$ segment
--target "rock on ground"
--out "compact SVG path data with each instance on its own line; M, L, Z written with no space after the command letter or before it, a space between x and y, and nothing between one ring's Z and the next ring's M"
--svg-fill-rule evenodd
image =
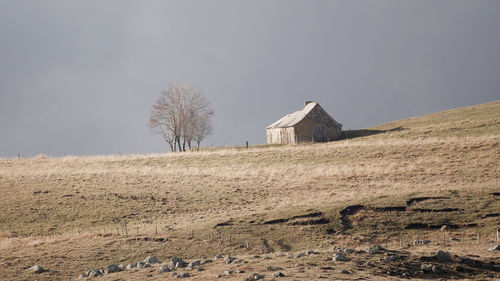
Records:
M181 267L185 267L186 265L186 264L182 259L177 257L173 257L170 264L174 267L178 268Z
M104 273L108 274L111 273L120 272L122 270L118 265L113 264L106 266L104 269Z
M345 261L348 259L341 253L337 253L333 256L333 260L336 261Z
M42 273L45 271L42 267L38 265L35 265L31 267L30 266L29 270L37 274Z
M380 252L385 250L384 248L378 245L370 247L369 251L367 251L371 254L376 254Z
M228 264L232 263L235 259L234 257L228 256L224 259L224 261L227 265Z
M188 264L188 267L192 268L200 265L202 263L198 260L195 260L191 262Z
M255 273L251 273L249 277L246 279L244 280L259 280L264 278L264 275L262 275L258 273L254 272Z
M159 268L158 266L157 272L160 273L170 272L171 270L171 268L167 266L160 266Z
M191 275L187 272L182 272L180 273L174 272L173 275L174 276L177 278L186 278L190 276Z
M144 263L154 264L159 263L160 263L160 262L156 256L151 256L147 257L144 261Z
M279 272L274 272L272 276L276 278L282 277L286 277L285 276L282 272L277 271Z
M500 251L500 245L496 245L494 246L493 246L487 249L490 251Z
M447 262L451 260L451 256L450 253L445 251L439 250L434 257L436 261L443 262Z
M204 259L200 262L200 266L201 265L207 264L212 262L212 260L208 259Z
M133 263L129 264L126 266L127 271L128 270L132 269L136 267L136 264L131 264Z

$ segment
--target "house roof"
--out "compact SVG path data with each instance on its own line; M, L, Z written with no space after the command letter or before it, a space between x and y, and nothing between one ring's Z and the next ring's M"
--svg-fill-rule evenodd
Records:
M267 129L274 128L282 128L289 127L293 126L298 123L317 105L319 105L315 102L309 102L303 109L290 114L288 114L275 122L268 126Z

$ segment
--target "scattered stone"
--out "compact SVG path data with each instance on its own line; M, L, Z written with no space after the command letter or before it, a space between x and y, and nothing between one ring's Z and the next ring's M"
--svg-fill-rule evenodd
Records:
M158 266L157 272L161 274L162 273L169 272L173 270L170 267L166 266L160 266L159 268Z
M306 256L306 254L304 253L300 253L296 255L295 258L300 258Z
M432 241L428 240L420 240L416 239L418 240L413 241L413 245L423 245L428 244Z
M232 263L235 259L235 258L228 255L228 256L225 257L224 260L225 263L228 264Z
M264 278L265 276L255 272L253 273L251 273L249 277L246 279L244 280L259 280Z
M284 275L283 273L278 271L279 272L274 272L272 276L276 278L283 277L285 277L285 273Z
M344 269L339 272L342 274L349 274L351 273L347 270Z
M190 276L191 275L187 272L181 272L183 273L179 273L174 277L179 278L186 278Z
M333 256L333 260L336 261L345 261L348 259L341 253L337 253Z
M324 261L332 261L332 257L325 257Z
M192 268L191 269L195 267L200 265L201 264L199 260L194 260L196 261L193 261L188 264L188 268Z
M493 246L489 248L488 247L488 251L500 251L500 245L496 245L494 246Z
M0 265L7 267L11 265L9 262L5 261L4 260L1 264L0 262Z
M261 258L261 257L257 255L253 255L255 256L252 256L252 258L257 259L257 258Z
M242 274L240 273L245 273L245 271L243 270L236 270L235 273Z
M384 248L378 245L370 247L369 251L367 251L371 254L376 254L380 252L385 250Z
M122 271L122 270L118 265L113 264L106 266L103 270L105 274L108 274Z
M87 276L90 277L97 277L102 275L101 271L99 270L95 271L97 270L90 270L90 272L88 272Z
M197 271L204 271L205 269L201 267L199 267L198 266Z
M214 259L217 260L223 257L222 255L218 254L217 254Z
M447 262L451 260L451 256L450 253L445 251L439 250L434 257L435 260L441 262Z
M442 272L441 268L439 268L441 267L437 265L433 265L431 271L436 274L441 274Z
M451 237L449 238L450 242L456 242L460 241L460 239L453 237Z
M397 256L395 255L389 255L385 257L384 261L387 262L392 262L396 260L397 258Z
M319 254L319 252L312 250L308 250L306 253L306 255L315 255Z
M160 262L156 256L151 256L147 257L144 261L144 263L154 264L159 263L160 263Z
M356 253L356 250L351 248L346 248L348 249L344 249L344 252L350 254L354 253L355 251Z
M221 276L227 276L233 273L233 271L229 270L224 270L226 271L222 272Z
M78 278L81 279L89 277L84 273L81 273L83 274L80 274Z
M30 266L29 270L37 274L42 273L45 271L42 267L38 265L35 265L31 267Z
M131 264L133 263L129 264L125 267L127 268L125 269L130 270L136 267L136 264Z
M276 267L270 266L265 270L270 271L275 271L282 270L282 268L280 267Z
M441 274L442 272L442 270L439 265L431 264L422 264L421 266L421 270L425 271L423 272L432 273L430 272L437 274Z
M186 264L182 259L177 257L173 257L171 260L170 265L173 267L178 268L185 267L186 265Z
M203 259L202 261L201 259L200 265L202 265L207 264L212 262L212 260L208 259Z

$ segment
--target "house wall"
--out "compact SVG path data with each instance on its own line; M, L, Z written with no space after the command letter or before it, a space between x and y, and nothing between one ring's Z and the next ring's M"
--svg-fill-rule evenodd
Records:
M276 128L266 129L266 143L269 144L291 144L296 143L295 135L295 131L294 127L289 127L285 128Z
M305 118L295 125L295 133L297 134L297 138L298 142L314 142L313 136L314 130L316 126L324 126L324 139L315 141L330 141L341 139L342 133L342 126L331 118L319 105L313 108Z

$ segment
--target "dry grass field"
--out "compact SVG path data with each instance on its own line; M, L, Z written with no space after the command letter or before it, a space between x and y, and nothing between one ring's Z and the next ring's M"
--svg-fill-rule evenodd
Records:
M235 255L249 262L238 267L247 272L264 272L268 265L282 266L287 281L325 278L357 280L403 278L386 274L389 269L397 272L397 265L362 266L362 260L381 264L377 257L362 253L343 263L323 260L333 245L366 250L372 244L386 245L407 258L408 267L439 249L445 249L454 255L471 257L500 266L500 251L489 252L495 232L500 226L500 101L388 123L364 130L346 132L346 139L329 143L291 146L261 146L248 149L234 148L215 149L197 152L139 155L50 158L43 155L29 159L0 159L0 280L66 280L70 277L76 278L88 269L141 260L150 254L165 260L172 256L179 256L187 260L213 256L218 253ZM412 278L500 278L500 272L494 270L460 269L455 264L447 264L448 274L421 274ZM104 280L150 280L174 278L170 274L158 275L153 268L116 273L97 278ZM190 279L211 280L229 267L216 261L203 271L193 273ZM322 254L296 259L292 255L307 249L316 249ZM49 271L36 275L26 269L37 263ZM427 246L408 246L416 238L432 240ZM225 280L243 280L248 274L221 277ZM338 273L345 268L352 274ZM265 279L269 280L272 274L268 272ZM453 236L460 241L449 241ZM439 231L446 224L447 230Z

